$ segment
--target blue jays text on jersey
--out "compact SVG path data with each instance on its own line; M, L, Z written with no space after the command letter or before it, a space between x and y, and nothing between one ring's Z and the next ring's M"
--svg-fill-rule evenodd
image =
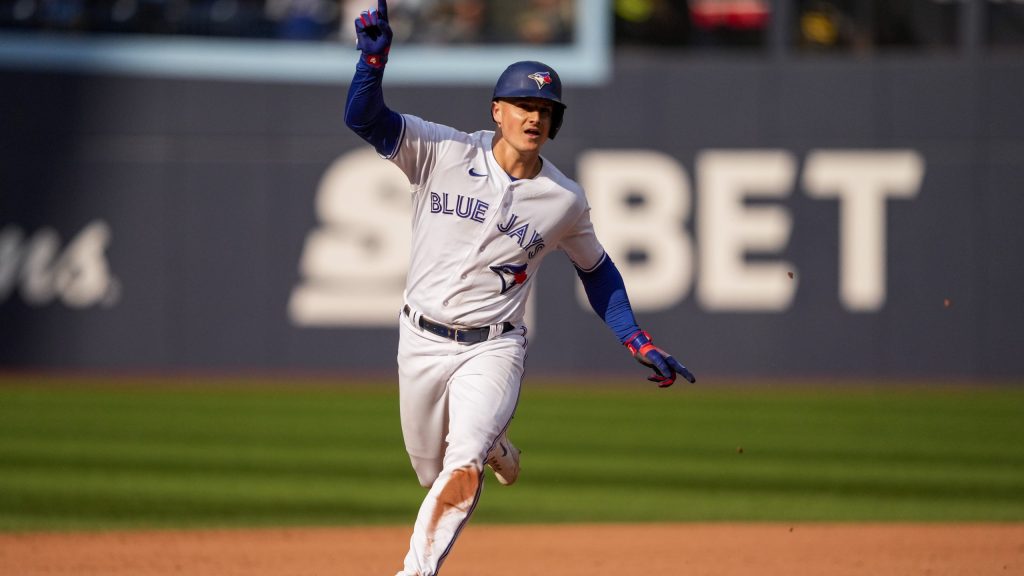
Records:
M453 208L449 193L431 192L431 213L453 215L480 223L484 223L489 204L472 196L456 195ZM497 223L497 229L515 241L526 252L529 259L533 258L539 251L544 249L545 243L542 234L535 229L531 230L529 223L525 222L520 223L518 214L512 213L506 223ZM530 239L526 241L529 234Z
M532 259L537 253L545 247L544 240L541 234L535 230L532 231L532 237L527 244L526 237L529 230L529 224L525 222L514 228L518 220L519 216L513 213L507 223L503 224L498 224L497 228L511 238L517 241L520 247L527 252L528 258Z
M469 196L457 195L454 208L450 204L448 193L441 193L431 192L431 212L450 215L453 214L461 218L466 218L481 223L484 221L489 204L478 199Z

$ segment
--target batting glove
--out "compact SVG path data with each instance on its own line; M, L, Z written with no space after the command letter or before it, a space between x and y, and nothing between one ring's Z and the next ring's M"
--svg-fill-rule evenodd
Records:
M659 387L664 388L672 385L679 374L692 384L696 381L695 376L683 365L665 351L653 345L652 339L647 332L640 330L632 335L625 344L638 362L654 370L654 374L647 380L657 383Z
M378 69L383 68L387 61L393 36L388 20L386 0L378 0L378 8L362 12L359 18L355 20L355 27L357 38L357 47L362 53L362 59L370 66Z

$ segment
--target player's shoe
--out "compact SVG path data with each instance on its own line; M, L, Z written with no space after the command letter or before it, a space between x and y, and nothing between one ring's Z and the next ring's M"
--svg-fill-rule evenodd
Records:
M492 469L498 481L503 485L510 485L516 482L520 471L520 450L513 445L508 439L507 435L504 431L487 456L486 462Z

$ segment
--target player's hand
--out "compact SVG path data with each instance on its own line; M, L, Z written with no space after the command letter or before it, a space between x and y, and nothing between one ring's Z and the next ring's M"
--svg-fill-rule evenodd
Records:
M695 376L683 365L665 351L653 345L651 337L647 332L640 330L630 337L625 344L638 362L654 370L654 374L647 379L656 383L662 388L672 386L678 374L691 383L696 381Z
M362 53L362 58L366 63L375 68L383 68L387 61L393 35L388 19L386 0L378 0L378 7L361 13L360 17L355 20L355 27L357 38L357 47Z

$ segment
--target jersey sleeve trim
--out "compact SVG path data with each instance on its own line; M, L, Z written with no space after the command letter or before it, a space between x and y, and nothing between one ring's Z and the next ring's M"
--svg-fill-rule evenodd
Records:
M594 265L588 268L584 268L580 266L574 261L573 263L577 270L583 273L590 273L594 271L598 268L605 262L608 257L607 253L605 251Z
M398 114L401 120L400 131L395 141L394 149L390 153L386 154L377 151L379 156L384 159L390 160L396 157L404 140L406 129L406 119L404 114Z

